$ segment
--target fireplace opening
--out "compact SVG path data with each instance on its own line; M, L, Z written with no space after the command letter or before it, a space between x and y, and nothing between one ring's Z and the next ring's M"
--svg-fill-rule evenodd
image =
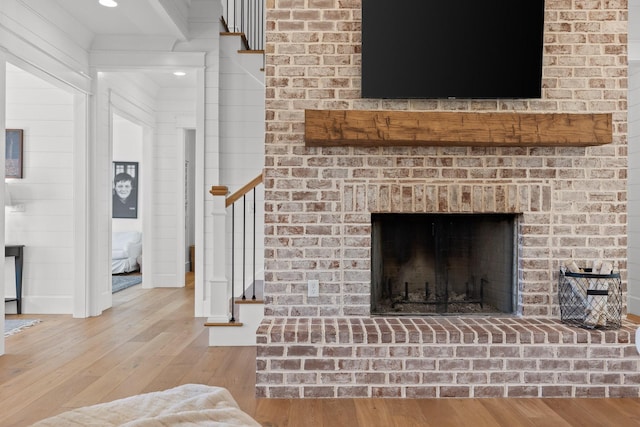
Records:
M371 314L378 315L455 314L481 314L514 313L516 297L516 216L507 214L372 214L372 275Z

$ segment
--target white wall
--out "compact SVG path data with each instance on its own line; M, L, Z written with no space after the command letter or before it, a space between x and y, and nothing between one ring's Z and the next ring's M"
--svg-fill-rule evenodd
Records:
M5 55L0 51L0 100L6 99L6 77L5 79L6 71L6 62ZM6 102L0 102L0 129L5 129L5 116ZM4 329L6 305L4 303L0 309L0 325ZM7 281L4 276L6 271L4 264L0 264L0 276L3 280L3 284L0 288L4 289L4 285ZM0 341L0 355L5 354L5 346L4 337ZM0 158L0 170L5 167L5 162L4 158ZM0 240L5 241L5 231L4 227L0 233L1 238ZM3 221L5 220L5 214L4 212L1 214ZM4 202L6 202L4 196L0 196Z
M640 315L640 0L629 0L629 58L628 81L629 90L628 95L628 194L628 281L627 307L628 313Z
M185 231L185 199L184 170L186 135L186 130L195 128L196 100L196 88L176 88L162 88L158 93L157 125L154 143L154 168L153 172L154 192L152 211L153 219L153 245L155 252L155 261L153 283L155 287L170 287L184 284L184 267L185 263L184 240L179 240Z
M187 258L185 264L185 271L194 271L194 267L191 263L190 254L190 247L195 244L195 164L196 160L195 153L195 147L196 141L195 130L189 130L186 134L185 157L185 175L187 181L185 187L187 192L186 199L186 209L185 228L186 232L185 245L185 255Z
M220 175L221 162L220 158L219 115L220 29L219 19L222 9L220 1L192 0L189 16L191 41L176 44L175 51L198 51L207 52L205 59L206 70L199 77L198 87L202 84L205 90L196 92L198 107L196 111L196 127L204 132L197 131L195 149L196 160L202 163L196 167L195 185L196 233L195 239L196 251L195 262L198 270L195 275L195 316L205 316L209 305L208 294L204 289L214 277L212 256L213 232L213 199L209 191L212 185L221 185Z
M221 184L229 187L231 191L235 191L260 174L264 166L265 102L265 91L262 55L250 54L238 54L241 45L239 36L223 36L221 40L220 85L220 152L222 168L221 173Z
M9 212L6 219L6 243L24 244L23 313L73 313L73 305L74 237L74 130L73 95L10 64L7 69L6 127L24 130L23 179L7 179L14 205L22 206L24 210L19 212ZM6 260L5 293L15 293L13 278L13 261ZM13 309L14 305L7 305L7 311Z
M640 316L640 61L632 61L629 65L628 123L629 150L628 203L628 307L628 312Z
M231 193L242 187L261 173L264 167L265 98L263 63L263 55L249 54L239 54L238 50L242 48L240 36L222 36L221 41L220 82L220 141L221 173L221 184L228 186ZM264 186L256 187L256 192L247 194L244 201L239 201L235 209L235 270L234 278L236 295L241 295L243 290L252 284L254 272L258 281L264 279ZM231 253L231 226L230 221L231 209L228 209L229 217L227 221L227 253ZM253 208L254 196L256 200L255 225L256 235L254 240L253 231L254 212ZM226 258L227 272L231 273L231 256ZM243 258L245 261L243 273L242 262ZM255 268L253 261L255 251Z
M0 46L8 53L33 66L45 71L49 74L66 83L85 92L90 90L91 82L89 74L88 48L94 35L76 21L59 9L55 3L47 0L31 0L28 4L23 0L1 0L0 5Z

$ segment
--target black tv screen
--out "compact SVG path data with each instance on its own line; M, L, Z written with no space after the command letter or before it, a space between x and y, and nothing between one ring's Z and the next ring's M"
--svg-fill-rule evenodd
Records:
M362 98L541 98L541 88L544 11L544 0L362 0Z

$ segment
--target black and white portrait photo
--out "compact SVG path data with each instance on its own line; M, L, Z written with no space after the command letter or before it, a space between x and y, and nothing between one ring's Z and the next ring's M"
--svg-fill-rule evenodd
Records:
M137 218L137 199L138 177L138 162L119 162L113 161L114 171L112 198L112 204L113 208L112 213L112 218Z

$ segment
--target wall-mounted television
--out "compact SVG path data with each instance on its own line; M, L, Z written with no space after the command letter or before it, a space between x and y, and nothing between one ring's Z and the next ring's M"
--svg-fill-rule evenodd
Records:
M362 98L541 98L541 89L544 21L544 0L362 0Z

